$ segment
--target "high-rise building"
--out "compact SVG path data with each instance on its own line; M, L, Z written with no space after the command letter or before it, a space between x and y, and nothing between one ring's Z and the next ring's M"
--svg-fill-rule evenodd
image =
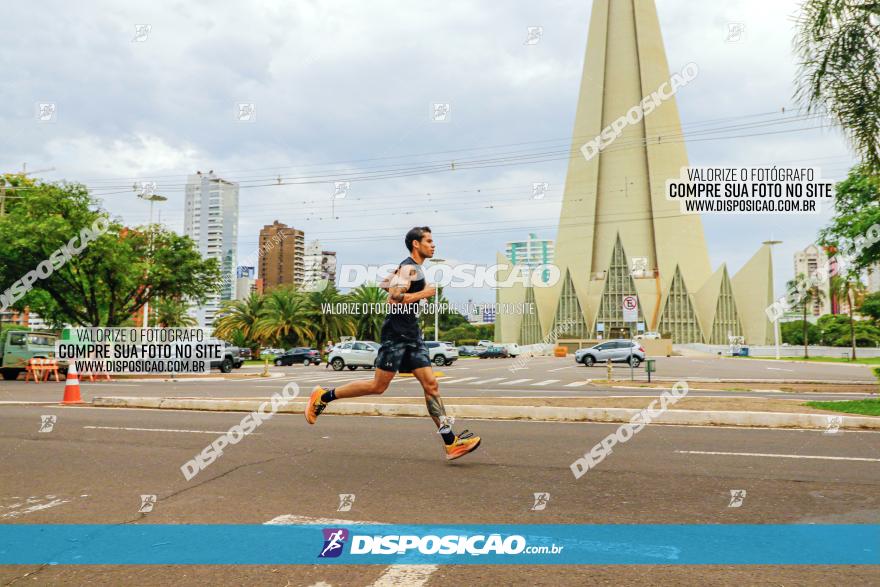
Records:
M321 281L325 281L335 284L336 280L336 253L333 251L322 250L319 240L312 240L305 246L304 263L304 283L305 287L311 287Z
M194 239L203 257L217 259L221 267L222 279L220 291L210 297L205 304L193 308L192 313L201 327L210 327L222 301L234 299L237 261L239 184L221 178L210 171L206 173L199 172L188 176L185 191L184 234Z
M266 225L261 229L259 238L261 254L259 260L259 275L263 282L263 289L267 292L280 285L292 285L301 286L305 279L305 245L304 232L288 226L276 220L272 225Z
M814 295L808 308L808 318L815 318L832 312L833 302L830 292L830 279L813 279L821 272L826 275L830 272L829 257L823 249L814 244L810 244L804 250L795 252L794 257L794 278L799 281L802 277L819 283L820 296Z
M554 255L561 279L547 287L528 287L521 283L497 289L496 302L533 305L535 313L496 315L495 341L534 344L551 334L564 340L595 340L601 332L605 338L630 338L641 327L668 335L677 343L729 344L731 337L743 336L748 344L766 344L772 340L772 327L764 310L773 302L770 244L764 244L735 276L730 276L725 264L712 271L700 216L681 214L678 203L666 198L665 180L679 177L688 160L676 102L673 94L634 123L620 127L615 123L660 87L668 88L670 76L654 0L594 0L576 114L569 162ZM581 149L592 137L598 137L614 123L620 131L610 148L586 154ZM638 303L624 314L623 301ZM637 320L625 320L633 309ZM498 264L504 263L503 254L497 253ZM508 277L499 272L499 282Z
M236 276L235 299L240 300L248 298L253 291L255 291L256 271L255 267L245 266L238 266Z
M516 265L523 265L533 270L540 266L544 266L553 263L554 253L554 241L545 239L539 239L536 234L530 233L527 241L508 242L506 246L505 255L510 262ZM550 276L550 270L545 268L542 272L541 281L548 284Z

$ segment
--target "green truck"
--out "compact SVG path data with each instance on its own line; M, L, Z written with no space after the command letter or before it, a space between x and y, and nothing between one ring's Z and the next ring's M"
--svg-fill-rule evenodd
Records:
M57 337L54 333L22 330L8 330L0 333L0 373L4 380L15 380L26 368L29 358L53 358L55 354L55 344Z

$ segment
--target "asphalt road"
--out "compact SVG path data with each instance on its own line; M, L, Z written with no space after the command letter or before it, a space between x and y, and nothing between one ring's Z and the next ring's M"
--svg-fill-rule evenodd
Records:
M829 435L816 431L650 426L577 481L568 469L571 462L616 428L612 425L484 421L460 422L484 437L479 451L451 464L442 460L440 442L428 419L324 416L311 428L300 415L276 415L188 483L178 468L217 436L241 420L241 414L46 406L3 406L0 436L0 523L259 523L327 518L398 523L880 523L880 433L856 432ZM521 585L620 584L647 582L654 584L876 584L876 567L549 567L503 566L487 567L444 567L420 569L419 584L514 584ZM401 583L394 567L98 567L19 566L0 568L1 584L165 585L169 584L364 585ZM157 495L154 512L138 513L143 493ZM536 491L551 494L544 511L531 511ZM337 512L341 493L356 495L351 512ZM52 432L39 432L42 415L57 416ZM729 507L731 490L746 490L741 507ZM737 453L720 456L708 452Z
M540 357L518 362L510 359L486 360L461 360L448 367L437 368L444 373L440 381L442 394L451 397L512 397L657 396L656 389L614 388L591 382L606 377L605 367L587 368L568 359ZM337 372L323 366L272 367L270 371L282 377L260 378L261 367L245 367L235 373L250 373L252 377L222 380L218 372L211 381L185 380L174 381L148 380L81 383L84 400L89 401L95 396L204 397L267 397L292 381L300 385L304 394L318 384L337 386L353 380L372 377L372 372L362 370ZM713 374L740 369L738 378L754 378L762 372L780 365L763 361L724 359L699 360L678 357L659 360L660 385L671 385L676 379L668 374L687 371L692 375L681 378L688 380L691 388L697 388ZM20 380L12 382L0 381L0 401L58 401L62 395L63 383L27 383ZM857 393L782 393L778 391L748 391L748 383L732 383L730 387L735 391L702 391L692 389L690 396L749 397L780 397L802 399L856 399L866 395ZM873 377L865 366L782 363L780 368L804 368L794 374L804 378L807 371L823 370L814 375L847 382L862 381L864 369ZM421 396L421 388L413 377L396 377L384 396ZM629 366L617 364L614 368L614 377L621 379L629 376ZM646 383L645 369L636 369L637 385Z

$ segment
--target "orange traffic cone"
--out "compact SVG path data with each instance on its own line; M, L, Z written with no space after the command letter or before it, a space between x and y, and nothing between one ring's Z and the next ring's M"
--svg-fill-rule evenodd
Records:
M78 377L76 371L75 364L71 363L67 371L66 384L64 389L63 404L68 404L83 403L81 396Z

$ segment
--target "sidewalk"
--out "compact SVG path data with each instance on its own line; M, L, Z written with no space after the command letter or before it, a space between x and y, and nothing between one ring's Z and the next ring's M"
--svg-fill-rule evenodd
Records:
M653 421L660 424L826 429L832 416L840 418L840 429L880 430L880 417L849 415L806 407L803 401L772 398L684 398ZM594 422L619 423L628 422L657 398L636 397L606 398L486 398L450 397L443 399L448 411L454 417L478 419L525 420L560 422ZM226 398L222 399L178 397L174 398L114 397L95 397L93 406L139 408L220 411L255 411L269 397ZM332 415L422 417L428 417L422 398L381 398L365 397L332 403L325 414ZM281 413L302 413L307 402L298 400L280 408Z

